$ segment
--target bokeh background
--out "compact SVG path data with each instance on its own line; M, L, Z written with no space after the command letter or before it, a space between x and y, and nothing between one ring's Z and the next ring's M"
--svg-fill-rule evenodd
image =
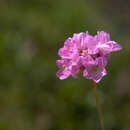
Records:
M57 59L59 59L57 52L59 48L63 46L65 39L73 35L73 33L83 32L87 30L92 34L95 35L97 30L103 30L111 34L111 38L119 43L123 46L123 50L112 54L107 67L108 75L102 79L102 80L98 85L98 93L102 109L105 126L105 130L130 130L130 1L128 0L52 0L0 0L0 130L100 130L100 126L96 109L95 100L92 91L92 85L91 81L84 79L80 74L78 79L69 78L63 81L60 81L55 74L58 69L55 63Z

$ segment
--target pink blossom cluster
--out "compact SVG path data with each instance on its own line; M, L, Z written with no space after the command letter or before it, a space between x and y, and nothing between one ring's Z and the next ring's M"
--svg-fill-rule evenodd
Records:
M58 53L61 58L61 59L56 61L57 64L59 68L58 72L56 73L57 77L61 80L68 78L70 75L75 78L77 78L77 74L80 72L83 72L83 76L87 79L90 79L96 82L97 84L107 73L105 67L107 65L107 61L112 51L118 51L122 49L122 47L114 41L111 40L109 34L103 31L99 31L98 30L97 35L93 36L91 35L87 32L83 32L76 34L74 34L72 38L68 38L65 42L63 47L59 49Z

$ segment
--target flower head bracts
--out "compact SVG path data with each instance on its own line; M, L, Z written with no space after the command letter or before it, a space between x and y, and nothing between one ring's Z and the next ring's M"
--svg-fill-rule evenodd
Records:
M102 77L106 75L107 73L105 69L106 64L107 66L107 61L112 51L118 51L122 49L122 47L114 41L111 41L110 39L110 35L107 33L103 31L99 31L96 36L92 36L87 32L83 32L78 34L74 34L72 38L68 38L65 42L63 47L59 49L59 51L58 53L61 58L61 60L57 60L57 64L59 68L59 70L56 75L62 80L68 78L71 74L72 76L72 77L76 78L78 73L81 71L83 72L83 76L88 79L94 80L97 84L102 78Z

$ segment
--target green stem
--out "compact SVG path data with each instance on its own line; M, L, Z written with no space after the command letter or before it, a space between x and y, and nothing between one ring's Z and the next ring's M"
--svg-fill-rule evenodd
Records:
M97 93L97 89L96 84L93 80L93 92L96 99L96 104L99 118L100 121L101 129L104 130L104 123L102 117L101 107L100 106L98 97Z

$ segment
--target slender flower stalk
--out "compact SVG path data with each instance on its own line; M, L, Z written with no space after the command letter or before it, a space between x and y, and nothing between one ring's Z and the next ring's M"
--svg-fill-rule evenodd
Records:
M100 122L101 128L102 130L106 130L104 128L104 122L103 121L101 108L99 102L97 91L96 83L93 81L93 92L96 99L96 102L97 110Z

